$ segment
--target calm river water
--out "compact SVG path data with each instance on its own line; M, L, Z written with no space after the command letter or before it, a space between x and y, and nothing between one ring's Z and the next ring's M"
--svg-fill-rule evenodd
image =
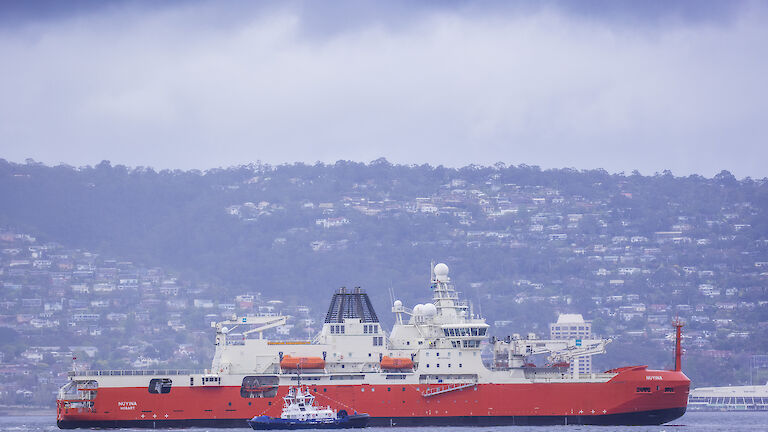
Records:
M768 432L768 412L735 412L727 413L689 412L679 419L666 425L656 426L628 427L574 426L551 426L529 427L518 426L504 427L465 427L447 428L452 432L506 431L515 432L531 431L536 432L547 432L551 431L570 432L597 431L602 432L625 431L629 430L638 432L651 431L672 431L676 432L699 431L764 431ZM0 418L0 431L58 431L54 416L12 416ZM446 428L430 427L415 428L420 432L445 432ZM367 428L366 431L405 431L407 428ZM200 432L204 431L219 432L227 430L217 429L183 429L189 432ZM243 432L251 429L243 427Z

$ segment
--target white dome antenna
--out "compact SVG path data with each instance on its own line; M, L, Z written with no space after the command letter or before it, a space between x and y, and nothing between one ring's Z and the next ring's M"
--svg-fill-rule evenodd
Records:
M431 303L428 303L423 305L422 310L424 316L428 317L432 317L436 316L437 312L437 309L435 305Z
M446 264L442 263L438 263L434 268L434 272L436 280L440 282L449 282L450 278L448 276L449 268Z

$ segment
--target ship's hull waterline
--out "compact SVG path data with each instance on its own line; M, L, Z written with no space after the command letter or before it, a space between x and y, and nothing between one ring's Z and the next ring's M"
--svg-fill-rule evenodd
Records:
M684 407L630 413L602 415L554 416L490 416L394 417L373 417L369 419L368 426L377 427L457 426L539 426L572 425L627 426L660 425L681 417L687 411ZM87 421L80 422L73 420L58 421L58 427L62 429L91 428L142 428L153 429L198 428L239 428L248 427L247 419L184 419L182 420L123 420Z

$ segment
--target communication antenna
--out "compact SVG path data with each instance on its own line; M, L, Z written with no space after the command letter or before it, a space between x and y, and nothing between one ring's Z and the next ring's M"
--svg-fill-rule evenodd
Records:
M435 265L434 260L431 260L430 263L430 281L434 281L435 280L435 276L434 269Z
M479 317L481 317L483 316L482 309L482 304L481 300L478 294L478 303Z

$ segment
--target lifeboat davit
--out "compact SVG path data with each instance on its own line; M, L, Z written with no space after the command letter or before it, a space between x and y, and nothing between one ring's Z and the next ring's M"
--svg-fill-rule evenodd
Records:
M413 369L414 365L413 361L409 358L396 358L385 356L383 356L380 365L381 369Z
M287 355L282 358L279 366L283 369L323 369L325 366L325 361L320 357L295 357Z

